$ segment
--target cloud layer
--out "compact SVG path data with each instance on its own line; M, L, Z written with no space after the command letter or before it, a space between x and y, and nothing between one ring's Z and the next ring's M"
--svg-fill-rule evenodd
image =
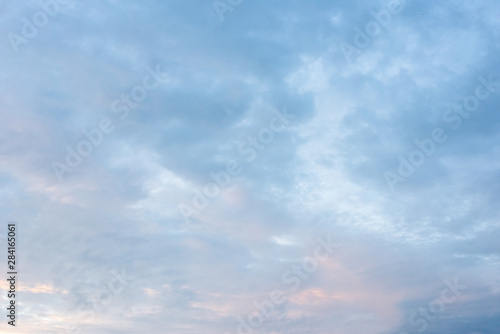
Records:
M47 0L22 2L1 1L0 120L0 211L4 220L18 222L19 290L18 333L208 333L337 333L341 334L458 333L498 333L500 285L499 256L500 142L499 3L492 0L470 2L376 1L183 1ZM7 284L1 284L2 303L6 305ZM327 245L338 245L330 255ZM0 328L10 331L5 321Z

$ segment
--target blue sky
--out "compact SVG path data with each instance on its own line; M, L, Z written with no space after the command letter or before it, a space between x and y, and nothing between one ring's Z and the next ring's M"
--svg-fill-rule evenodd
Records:
M18 322L15 329L2 320L0 331L7 333L123 333L410 334L487 334L500 332L500 225L498 207L500 196L500 69L500 3L492 0L462 1L382 1L116 0L68 0L20 1L4 0L0 2L0 90L0 211L3 222L0 243L6 246L7 221L18 222L19 292ZM2 306L7 304L7 282L0 284Z

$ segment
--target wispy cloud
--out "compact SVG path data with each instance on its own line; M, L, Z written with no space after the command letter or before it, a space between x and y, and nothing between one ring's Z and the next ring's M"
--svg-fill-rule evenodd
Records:
M247 328L255 333L397 333L424 328L427 333L493 333L498 323L499 217L498 213L500 152L499 136L498 49L500 3L490 0L470 2L376 1L215 1L47 0L40 2L0 2L1 27L0 88L0 211L5 222L15 220L19 225L19 333L56 333L77 329L89 333L236 333L255 305L269 299L271 292L292 286L281 280L284 273L302 268L304 259L313 257L318 238L329 236L343 245L334 256L328 258L264 318L262 325ZM455 279L466 288L454 302L439 301L446 282ZM119 294L114 270L132 278ZM5 245L5 227L0 227L0 245ZM432 310L428 320L420 308ZM5 279L0 291L9 288Z

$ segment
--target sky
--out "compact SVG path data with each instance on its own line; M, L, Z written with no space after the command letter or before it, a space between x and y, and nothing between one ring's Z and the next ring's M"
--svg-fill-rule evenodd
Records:
M0 248L3 252L0 277L1 333L60 334L66 333L281 334L481 334L500 333L500 218L498 207L500 197L500 5L499 1L339 0L140 0L0 0ZM8 317L7 223L16 222L16 315L14 327Z

